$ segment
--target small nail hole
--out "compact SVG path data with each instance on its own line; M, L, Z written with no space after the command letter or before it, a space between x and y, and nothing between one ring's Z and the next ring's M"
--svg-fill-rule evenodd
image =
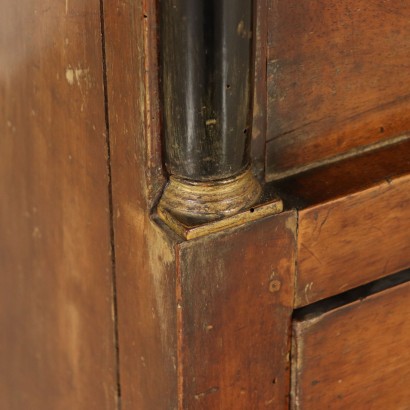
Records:
M250 208L250 212L253 213L254 212L254 208Z
M229 84L227 84L226 87L226 89L230 89L231 85Z

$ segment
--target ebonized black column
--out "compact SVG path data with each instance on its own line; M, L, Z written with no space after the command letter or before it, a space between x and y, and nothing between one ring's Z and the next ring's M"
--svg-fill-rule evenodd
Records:
M160 56L164 134L165 158L166 168L171 176L189 183L206 183L228 180L249 172L250 158L250 114L252 45L252 0L159 0L160 26ZM241 180L244 192L243 205L235 204L238 209L249 204L260 191L252 176ZM231 208L228 213L236 212ZM249 183L249 190L244 186ZM221 211L221 216L227 212Z
M161 0L160 5L160 40L166 163L169 173L193 180L209 180L226 178L238 174L249 165L250 125L250 86L252 35L252 0Z

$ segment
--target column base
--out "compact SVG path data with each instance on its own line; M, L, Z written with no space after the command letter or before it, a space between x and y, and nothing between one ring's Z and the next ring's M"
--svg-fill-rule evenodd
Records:
M201 182L192 181L175 177L171 175L169 182L165 189L158 207L170 211L175 215L178 216L212 221L227 216L233 215L246 208L252 205L260 198L262 190L258 181L254 176L249 168L244 172L237 176L227 179L217 181Z
M185 239L191 239L217 232L271 215L281 212L283 208L282 201L276 197L267 199L262 192L262 187L249 168L243 173L231 179L208 182L193 182L171 176L156 210L159 218Z

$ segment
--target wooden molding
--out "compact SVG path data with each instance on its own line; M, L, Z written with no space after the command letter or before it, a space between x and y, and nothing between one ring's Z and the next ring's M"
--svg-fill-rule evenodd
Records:
M162 208L171 211L176 215L186 216L199 215L204 219L209 220L213 220L225 216L229 216L255 203L259 198L261 194L261 187L259 183L253 175L251 170L247 169L246 171L237 176L218 181L202 182L192 181L172 176L164 192L159 205Z

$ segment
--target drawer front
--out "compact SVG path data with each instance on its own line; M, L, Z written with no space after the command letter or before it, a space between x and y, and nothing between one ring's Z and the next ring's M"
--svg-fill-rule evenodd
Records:
M410 307L410 281L373 295L363 300L352 303L310 319L294 322L293 328L294 334L292 388L292 408L305 410L330 409L410 409Z
M268 10L264 15L267 20L268 37L267 46L267 130L266 165L267 179L272 180L300 169L343 155L350 155L366 146L383 142L410 129L408 88L409 76L408 66L410 49L409 36L410 3L405 1L363 0L323 0L311 1L289 0L268 0Z
M406 175L357 193L323 204L302 210L299 215L298 256L298 265L296 282L296 306L300 307L340 293L407 268L410 266L410 176Z

